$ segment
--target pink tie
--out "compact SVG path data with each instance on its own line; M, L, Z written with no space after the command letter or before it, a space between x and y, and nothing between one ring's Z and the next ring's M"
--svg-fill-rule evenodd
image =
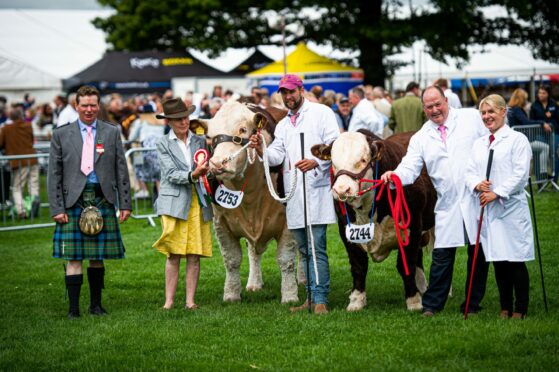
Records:
M81 170L84 175L89 175L93 170L94 161L93 137L92 132L92 128L89 124L88 126L86 126L87 130L87 134L83 145L82 152Z
M443 125L439 125L438 129L441 133L441 138L444 144L445 143L446 145L446 138L447 136L446 131L446 127Z
M494 135L492 133L489 137L489 141L490 145L492 144L495 139Z
M296 121L299 115L299 113L295 113L297 114L293 114L289 116L291 124L294 126L296 125Z

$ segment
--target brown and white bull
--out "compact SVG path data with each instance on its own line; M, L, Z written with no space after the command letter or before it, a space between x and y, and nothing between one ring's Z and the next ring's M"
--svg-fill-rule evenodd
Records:
M213 153L210 159L210 171L227 189L238 191L246 184L241 204L235 209L230 210L214 203L214 228L220 247L226 271L223 300L228 301L239 301L241 297L241 288L240 269L242 258L241 239L244 238L247 244L250 270L246 290L251 291L260 290L263 286L261 267L261 257L271 240L275 239L277 243L277 260L281 273L281 303L298 301L298 291L296 277L296 242L287 228L285 206L273 199L268 191L262 162L257 159L251 164L247 155L247 150L243 150L233 160L225 161L233 154L241 149L260 122L268 126L262 132L270 143L274 127L278 120L286 115L286 111L275 109L265 111L236 102L228 102L220 109L215 117L207 122L208 128L207 136L212 139ZM261 111L256 114L253 110Z
M330 145L317 145L313 147L313 154L319 158L332 160L334 179L332 190L334 198L338 201L345 201L349 207L346 208L351 224L364 225L369 223L374 192L368 192L359 197L355 196L360 189L359 179L374 179L375 162L378 162L378 175L395 168L405 154L411 133L402 133L383 140L370 132L363 130L358 132L345 132ZM421 296L426 289L426 282L423 268L421 247L427 245L429 238L427 231L434 226L434 208L436 200L436 193L425 170L415 183L404 188L405 197L411 216L409 228L409 243L405 249L406 261L410 273L406 277L401 253L398 251L397 268L403 280L407 310L422 310ZM387 258L391 250L398 249L398 245L386 191L376 204L373 218L374 226L374 239L364 244L350 243L345 237L346 218L342 213L340 203L336 203L340 235L348 253L353 281L353 286L347 311L361 310L366 304L365 284L368 267L368 253L374 262L380 262ZM361 189L367 188L371 184L362 184Z

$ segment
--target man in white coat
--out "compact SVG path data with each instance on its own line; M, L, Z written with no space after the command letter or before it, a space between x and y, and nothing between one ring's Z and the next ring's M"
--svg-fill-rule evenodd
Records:
M330 162L317 159L311 153L311 147L316 144L333 142L340 134L333 110L324 105L308 101L303 97L304 91L303 82L298 76L288 74L281 79L278 90L281 94L284 104L289 110L287 116L279 122L275 129L274 140L267 148L266 153L271 167L284 163L284 183L287 194L290 187L290 171L294 167L301 171L296 173L297 181L295 194L287 203L287 224L297 241L306 272L308 259L311 273L305 272L307 278L310 282L311 294L311 301L314 306L314 314L328 313L329 275L326 236L327 224L337 222L330 187L329 169ZM311 244L306 232L305 225L302 171L306 173L306 193L308 211L307 218L314 242L317 266L318 278L316 278L312 257ZM251 145L262 156L261 138L254 134L251 138ZM308 309L311 305L307 301L300 306L291 308L291 312ZM300 133L304 133L304 157L301 153Z
M398 175L404 186L413 183L420 174L424 163L436 190L438 199L435 208L435 242L430 271L429 286L423 297L423 316L432 316L443 309L451 286L456 248L468 244L468 277L466 281L466 292L468 286L477 229L470 195L465 184L464 173L474 141L487 133L478 111L474 109L450 109L443 91L437 86L432 86L425 89L422 96L423 108L428 120L423 126L410 140L407 153L395 170L384 173L381 178L385 182L389 182L392 174ZM485 292L488 268L483 252L479 251L469 308L469 312L477 312L481 310L480 304ZM466 303L461 303L462 313Z
M382 138L385 124L384 116L379 112L376 109L372 102L366 99L364 90L358 87L350 90L349 99L353 107L352 116L349 123L348 132L354 132L360 129L365 129L370 131Z

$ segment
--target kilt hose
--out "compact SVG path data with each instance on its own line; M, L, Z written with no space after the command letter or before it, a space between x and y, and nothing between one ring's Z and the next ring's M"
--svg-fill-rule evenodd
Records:
M79 220L82 210L80 206L84 201L80 198L79 202L71 208L66 210L68 217L68 224L56 224L53 241L53 257L68 260L94 260L117 259L124 258L125 249L121 238L118 220L115 214L115 207L102 197L96 197L94 205L98 207L102 215L104 222L102 231L97 236L89 236L82 233L79 227Z

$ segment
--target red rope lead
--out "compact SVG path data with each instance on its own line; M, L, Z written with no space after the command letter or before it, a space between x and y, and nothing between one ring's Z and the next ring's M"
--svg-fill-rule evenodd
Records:
M391 178L395 188L395 199L393 199L392 193L387 191L389 203L393 220L395 224L395 229L406 277L409 276L409 272L404 247L409 244L409 239L408 228L410 224L411 217L405 197L402 183L399 177L394 173ZM377 194L376 201L379 201L387 185L381 180L361 179L359 182L359 190L362 183L369 183L374 184L367 189L361 190L356 194L360 196L378 187L380 188Z

